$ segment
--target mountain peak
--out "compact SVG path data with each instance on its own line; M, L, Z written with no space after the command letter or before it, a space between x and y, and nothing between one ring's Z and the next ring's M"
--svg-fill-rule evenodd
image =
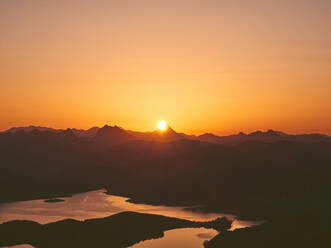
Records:
M170 133L177 134L177 133L172 127L168 126L168 128L164 131L162 132L165 133Z
M114 143L130 140L134 138L130 133L123 129L115 125L116 126L110 126L106 124L101 129L97 130L96 134L96 138L99 140L102 140L112 142L116 142Z

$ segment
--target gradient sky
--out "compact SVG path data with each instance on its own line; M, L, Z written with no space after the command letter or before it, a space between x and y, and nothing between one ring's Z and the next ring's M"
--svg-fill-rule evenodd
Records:
M0 0L0 130L29 124L63 128L69 127L84 128L109 124L142 131L155 130L157 121L164 119L177 131L195 134L206 132L225 134L271 128L292 133L313 132L331 133L331 0L251 0L247 1L175 0L162 1L154 0L92 0L88 1L64 0Z

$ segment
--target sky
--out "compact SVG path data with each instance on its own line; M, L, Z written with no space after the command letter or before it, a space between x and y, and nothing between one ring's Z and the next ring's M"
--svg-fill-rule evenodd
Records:
M159 120L165 120L176 131L194 134L209 132L224 134L272 129L295 133L306 133L317 132L331 134L331 1L327 0L248 0L170 0L166 1L150 0L96 0L92 1L60 0L55 1L39 0L0 0L0 131L15 126L37 125L58 128L89 128L93 126L118 125L130 130L153 131Z

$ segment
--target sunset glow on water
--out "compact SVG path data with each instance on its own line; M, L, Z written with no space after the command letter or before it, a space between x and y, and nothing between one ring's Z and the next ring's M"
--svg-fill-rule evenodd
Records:
M64 197L64 202L51 203L47 203L43 200L37 200L16 202L0 204L0 223L6 222L12 220L30 220L38 222L42 224L53 222L69 218L80 220L105 217L124 211L131 211L143 213L155 214L185 219L195 221L207 221L215 219L219 217L226 216L233 218L235 216L210 213L204 213L188 211L183 207L154 206L146 204L136 204L128 202L128 198L104 194L105 190L99 190L76 194L71 197ZM142 242L134 246L136 248L154 247L156 248L171 244L182 244L190 241L194 247L201 247L203 241L209 237L216 236L217 231L209 229L199 228L197 229L177 229L166 232L164 242L163 240ZM252 226L258 222L246 221L235 220L232 229Z

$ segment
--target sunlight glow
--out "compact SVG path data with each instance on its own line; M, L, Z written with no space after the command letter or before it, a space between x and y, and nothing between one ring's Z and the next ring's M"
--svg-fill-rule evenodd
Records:
M168 127L167 122L163 121L158 122L158 125L157 126L160 131L165 131Z

